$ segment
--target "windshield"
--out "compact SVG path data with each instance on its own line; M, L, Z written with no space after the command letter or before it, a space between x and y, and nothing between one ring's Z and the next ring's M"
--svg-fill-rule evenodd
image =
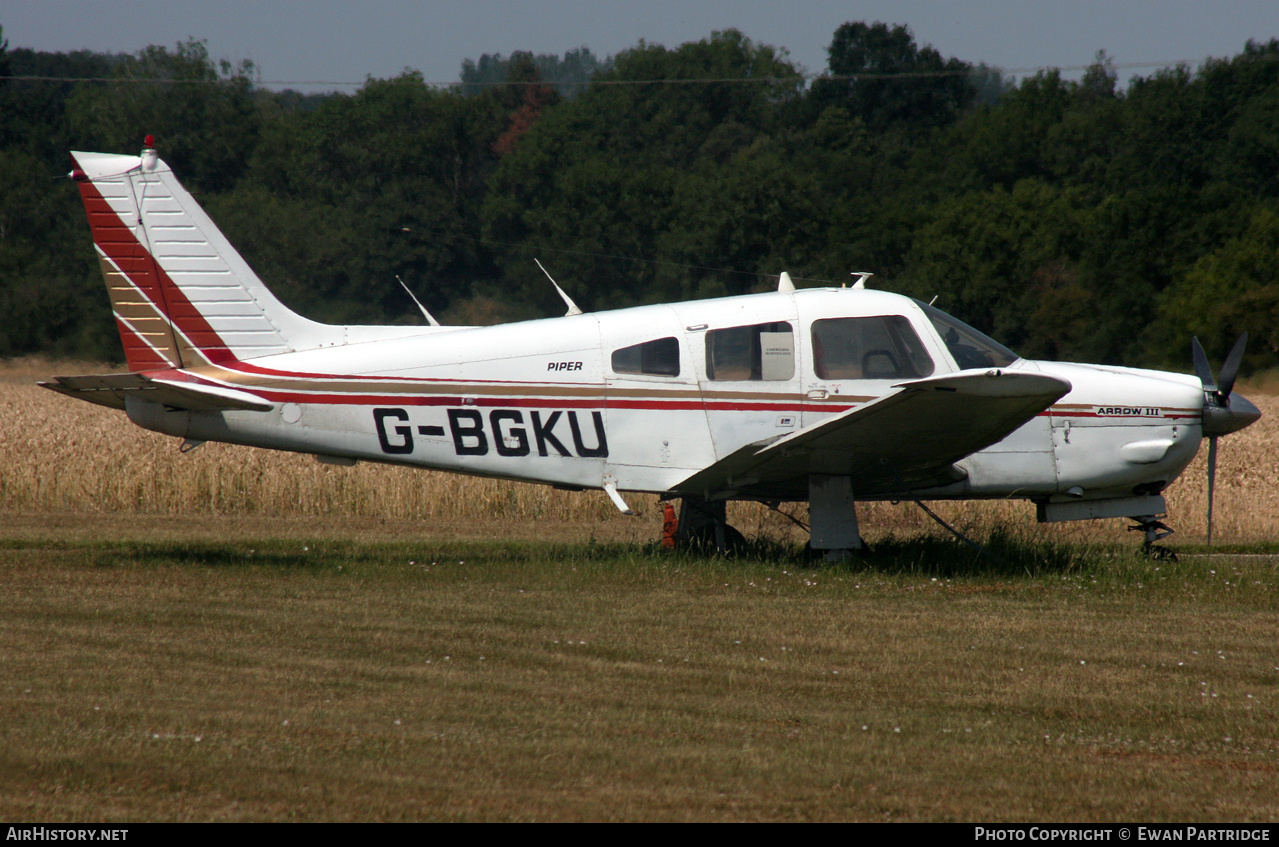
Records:
M936 308L917 300L917 302L942 338L955 362L961 369L1003 367L1010 365L1020 357L1012 351L975 329Z

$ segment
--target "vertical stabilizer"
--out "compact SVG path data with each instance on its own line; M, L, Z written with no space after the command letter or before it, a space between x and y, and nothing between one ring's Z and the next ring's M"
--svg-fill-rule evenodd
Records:
M72 174L80 189L130 370L135 371L220 364L344 342L344 328L315 323L291 311L276 299L154 152L148 148L139 156L73 152L76 169Z

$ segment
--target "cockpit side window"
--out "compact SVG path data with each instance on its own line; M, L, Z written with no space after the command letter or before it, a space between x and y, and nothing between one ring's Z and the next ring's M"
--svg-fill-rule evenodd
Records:
M1016 353L961 321L932 306L916 301L936 329L959 368L965 369L1006 367L1020 358Z
M820 379L918 379L932 374L935 366L907 317L896 315L884 316L823 319L812 322L812 336L814 355L814 372Z
M680 356L678 339L672 337L666 337L622 348L613 352L611 361L613 372L621 374L638 374L664 376L678 376L680 372Z
M719 381L737 381L756 380L771 381L788 380L794 377L794 337L792 325L787 322L772 322L753 325L713 330L706 333L706 369L708 379Z

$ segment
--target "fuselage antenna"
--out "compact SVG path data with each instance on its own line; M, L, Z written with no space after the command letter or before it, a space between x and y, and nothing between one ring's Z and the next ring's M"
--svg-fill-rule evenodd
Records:
M569 308L565 316L581 315L583 312L572 300L556 282L537 258L533 260L546 276L562 299Z
M421 303L397 273L396 278L406 292L417 306L432 327L439 327L440 323L435 319Z

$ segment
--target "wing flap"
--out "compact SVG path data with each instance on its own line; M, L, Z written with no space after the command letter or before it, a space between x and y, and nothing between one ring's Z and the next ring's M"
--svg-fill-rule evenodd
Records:
M172 408L198 412L242 411L269 411L275 407L271 404L245 392L201 384L153 378L141 373L55 377L53 382L41 382L41 386L66 395L123 411L129 395Z
M806 492L808 474L851 475L856 494L879 494L947 484L963 478L963 472L953 463L1004 438L1071 390L1069 381L1042 374L993 370L969 371L899 384L882 397L771 442L748 445L676 485L674 491L711 497L753 492Z

